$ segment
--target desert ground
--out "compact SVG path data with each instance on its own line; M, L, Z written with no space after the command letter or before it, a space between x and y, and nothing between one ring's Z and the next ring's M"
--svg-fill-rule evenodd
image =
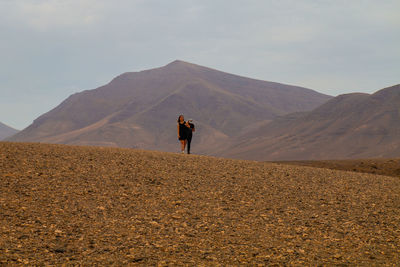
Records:
M0 265L138 265L219 266L234 265L359 266L400 266L400 179L396 177L293 165L224 159L202 156L112 148L0 142Z
M293 165L306 166L321 168L338 170L342 170L354 172L368 173L377 174L396 177L400 177L400 158L391 159L379 158L377 159L369 159L347 160L319 160L297 161L279 161L274 163Z

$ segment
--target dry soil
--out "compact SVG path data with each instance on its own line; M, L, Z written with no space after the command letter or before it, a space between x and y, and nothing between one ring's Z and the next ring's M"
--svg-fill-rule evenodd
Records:
M337 160L301 161L281 161L275 163L294 165L316 167L321 168L341 170L351 171L353 172L370 173L383 175L396 177L400 177L400 158L388 159L382 158L380 159L370 159L348 160Z
M198 156L124 149L0 142L0 265L160 265L216 266L221 265L285 265L400 266L400 178L351 172Z

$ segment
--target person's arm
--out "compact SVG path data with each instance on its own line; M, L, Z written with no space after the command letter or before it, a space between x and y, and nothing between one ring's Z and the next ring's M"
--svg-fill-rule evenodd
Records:
M178 138L180 138L179 129L179 124L178 122L177 127Z
M193 132L195 132L195 127L193 123L192 126L193 124L192 131Z

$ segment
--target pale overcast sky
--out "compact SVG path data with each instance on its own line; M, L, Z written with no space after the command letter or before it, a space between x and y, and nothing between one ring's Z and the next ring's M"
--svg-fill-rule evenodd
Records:
M400 83L400 0L394 0L224 0L18 0L0 0L0 121L18 129L26 128L37 117L53 108L72 93L99 87L121 73L159 67L178 59L232 73L253 78L307 87L326 94L335 95L353 92L374 92L382 88Z

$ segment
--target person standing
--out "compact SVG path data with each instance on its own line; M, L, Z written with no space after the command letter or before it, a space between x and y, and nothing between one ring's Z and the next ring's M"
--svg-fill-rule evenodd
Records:
M185 152L185 148L187 141L188 130L187 124L184 120L184 116L182 115L181 114L178 118L177 122L178 122L177 126L178 136L178 140L180 141L181 147L181 153L183 153Z
M191 119L189 119L186 124L187 128L188 128L187 131L187 153L190 154L190 150L192 137L193 132L195 132L195 127L193 123L193 120Z

